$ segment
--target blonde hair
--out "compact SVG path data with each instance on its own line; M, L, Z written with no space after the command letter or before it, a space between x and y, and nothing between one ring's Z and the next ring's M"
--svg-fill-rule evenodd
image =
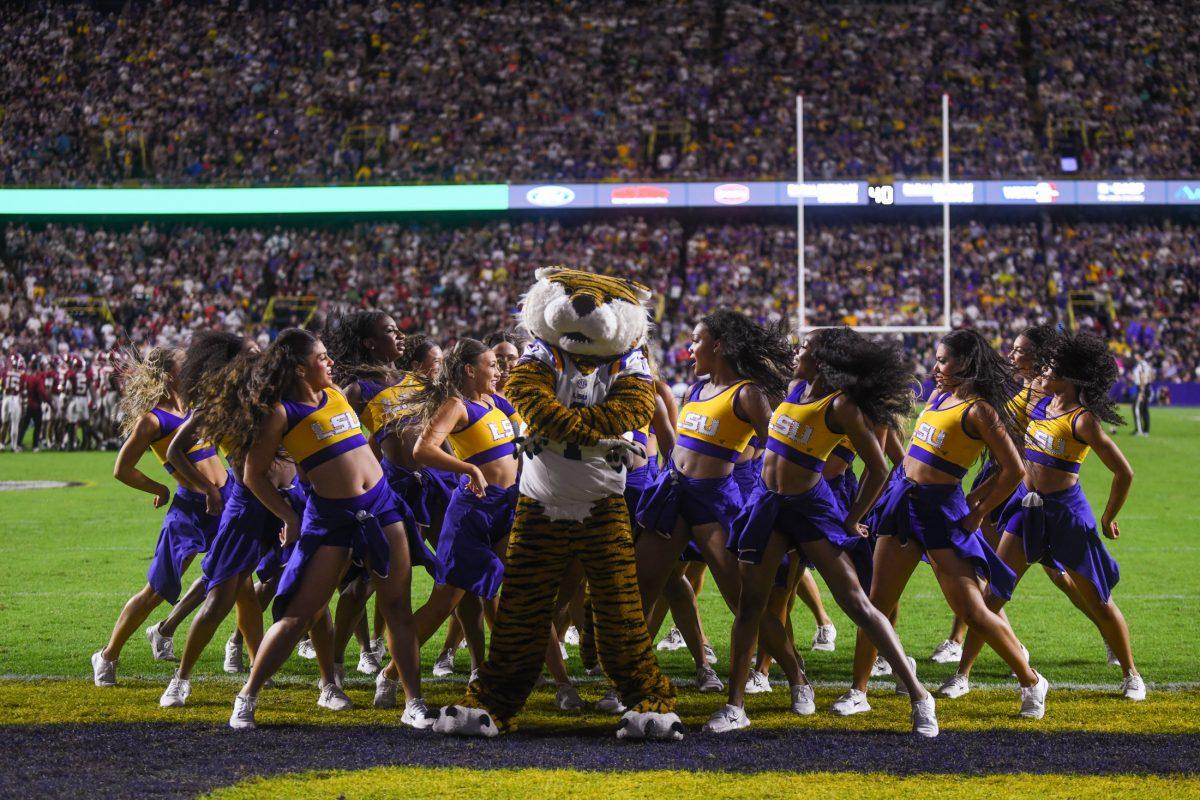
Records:
M168 385L174 360L178 357L178 349L155 346L143 357L135 349L128 353L121 374L121 391L122 433L126 436L130 435L141 417L170 396Z

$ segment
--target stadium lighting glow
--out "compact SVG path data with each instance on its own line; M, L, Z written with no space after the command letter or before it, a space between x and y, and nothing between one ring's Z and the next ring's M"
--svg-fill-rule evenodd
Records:
M25 216L56 215L223 215L475 211L508 210L508 186L503 184L472 185L256 188L95 189L0 189L0 215Z

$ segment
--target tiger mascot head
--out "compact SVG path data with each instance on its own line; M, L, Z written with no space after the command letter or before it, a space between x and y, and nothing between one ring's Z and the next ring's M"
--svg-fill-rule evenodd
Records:
M650 290L644 285L627 279L560 267L547 267L536 270L536 283L522 298L520 317L524 326L532 335L577 357L612 357L626 352L645 341L649 326L649 313L645 304L651 297Z

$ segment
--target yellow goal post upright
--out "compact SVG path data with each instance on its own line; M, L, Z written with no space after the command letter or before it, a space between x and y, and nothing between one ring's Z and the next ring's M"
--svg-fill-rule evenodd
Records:
M944 93L941 98L942 112L942 183L940 187L935 185L935 195L940 192L943 218L943 291L943 320L941 325L860 325L852 326L855 330L865 333L943 333L951 330L951 308L950 213L949 134L949 95ZM806 301L805 215L804 142L804 95L796 95L797 208L797 224L798 332L808 331L820 326L808 325Z

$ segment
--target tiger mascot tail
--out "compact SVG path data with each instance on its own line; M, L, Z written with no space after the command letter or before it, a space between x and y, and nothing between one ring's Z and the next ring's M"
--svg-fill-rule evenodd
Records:
M648 330L648 288L628 280L551 266L536 271L536 283L522 299L520 317L534 338L507 381L504 392L527 424L518 505L509 544L505 575L488 658L458 704L443 708L433 730L447 734L493 736L516 728L513 719L525 703L540 674L550 634L558 586L570 560L578 558L584 567L592 601L600 662L628 709L618 726L617 738L681 739L684 729L674 710L676 695L670 680L659 670L640 601L629 516L623 495L627 471L625 456L637 446L621 436L648 425L656 403L650 368L641 349Z

